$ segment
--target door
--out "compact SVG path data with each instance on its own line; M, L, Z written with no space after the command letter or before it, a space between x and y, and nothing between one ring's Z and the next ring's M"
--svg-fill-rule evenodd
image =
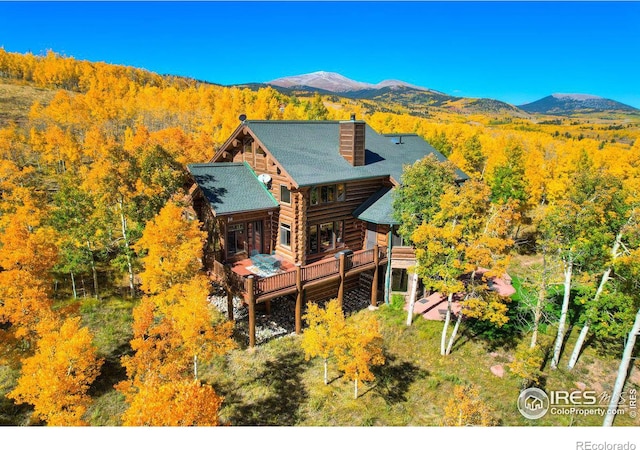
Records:
M262 243L263 239L262 232L262 221L255 221L250 224L251 231L251 235L249 241L249 255L257 253L263 253L263 248Z

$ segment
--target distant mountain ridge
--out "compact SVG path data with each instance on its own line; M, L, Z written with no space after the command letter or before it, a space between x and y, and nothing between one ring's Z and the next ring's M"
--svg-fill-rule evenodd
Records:
M336 93L340 93L353 92L367 90L375 90L389 87L393 89L399 87L425 91L432 91L429 89L417 86L398 80L385 80L376 84L361 82L350 79L340 74L333 72L318 71L311 73L299 75L283 77L278 79L266 82L265 84L287 88L314 88Z
M498 100L486 98L470 98L453 96L439 91L415 85L399 80L385 80L375 84L353 80L335 72L318 71L312 73L283 77L267 82L242 84L237 86L255 90L269 86L287 95L306 95L317 93L324 95L332 95L357 100L365 100L379 105L380 110L389 110L390 104L409 110L413 114L427 117L431 112L439 110L463 114L505 114L511 117L527 118L533 114L546 115L559 115L568 116L582 114L600 115L605 114L639 114L640 110L616 101L588 94L568 94L556 93L530 103L517 106ZM377 110L369 104L370 111Z
M517 106L528 113L537 114L565 115L584 113L599 113L614 112L635 113L640 112L637 108L609 99L588 94L568 94L556 93L530 103Z

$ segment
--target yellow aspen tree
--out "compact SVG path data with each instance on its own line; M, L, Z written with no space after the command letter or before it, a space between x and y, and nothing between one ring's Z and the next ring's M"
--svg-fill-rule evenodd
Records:
M449 400L444 412L443 423L444 426L492 426L497 424L497 420L493 417L493 413L486 403L484 403L480 397L477 386L470 385L468 386L455 386L453 390L453 395Z
M39 328L40 338L34 355L23 360L22 371L16 387L7 396L19 404L28 403L34 405L34 414L50 426L70 426L87 425L82 418L91 400L87 393L90 386L97 376L102 362L96 355L96 350L92 343L92 336L87 327L80 327L80 317L66 319L61 323L56 321L42 323Z
M383 352L383 341L379 329L379 324L376 318L371 315L365 315L356 318L352 323L348 324L343 334L344 337L340 345L336 347L335 353L338 362L338 366L344 373L347 378L354 381L354 398L358 398L358 385L359 381L373 381L375 377L370 367L385 364L385 358Z
M215 426L219 425L219 411L224 398L217 395L213 388L200 382L186 379L175 381L161 382L154 378L146 381L130 400L130 406L122 417L123 425L128 426Z
M200 222L187 220L184 216L182 207L170 201L163 207L158 215L146 225L143 235L134 246L134 249L140 253L147 253L142 259L145 269L140 275L143 290L151 294L160 292L176 284L190 279L199 271L202 266L203 243L206 238L206 232L200 229Z
M166 314L171 321L173 330L179 335L181 346L184 350L185 358L191 356L193 363L193 373L194 379L198 379L198 361L206 359L214 355L222 355L236 347L235 343L232 339L233 322L227 321L217 323L212 307L207 300L209 292L208 281L203 275L196 275L191 280L173 286L163 293L159 294L154 298L154 302L158 305L163 303L167 305Z
M346 324L343 312L340 304L336 298L327 303L324 309L320 308L316 303L309 303L305 317L309 327L303 333L301 345L305 353L305 360L318 356L322 358L324 363L324 385L328 384L328 360L335 352L338 347L344 345Z

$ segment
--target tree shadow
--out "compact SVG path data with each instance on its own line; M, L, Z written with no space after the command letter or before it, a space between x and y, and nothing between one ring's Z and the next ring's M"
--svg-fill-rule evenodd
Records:
M129 342L120 346L110 355L106 357L102 366L99 374L92 384L88 392L92 398L96 398L113 390L114 389L114 385L127 378L126 370L121 363L121 358L123 355L132 354L132 351Z
M374 367L372 370L377 380L375 386L362 394L364 395L371 390L375 391L384 399L386 403L390 405L408 401L406 395L411 385L418 380L423 379L429 376L429 372L424 370L409 361L395 362L396 358L391 355L385 355L387 361L385 365Z
M266 397L253 402L244 401L235 408L228 420L233 425L243 425L292 426L297 424L302 419L300 408L308 397L307 393L302 382L301 374L304 367L310 364L304 360L304 354L298 350L294 350L283 355L275 361L269 361L265 363L264 370L253 379L261 385L269 388L270 394ZM227 398L225 402L232 399Z
M33 409L32 405L26 404L17 405L14 401L4 396L0 396L0 426L17 426L24 425L29 420L29 416Z

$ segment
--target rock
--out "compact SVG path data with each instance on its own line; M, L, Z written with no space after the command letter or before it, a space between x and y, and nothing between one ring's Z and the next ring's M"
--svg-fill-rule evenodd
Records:
M585 383L581 382L575 382L575 386L582 391L586 390L587 387Z
M368 308L368 310L373 311L375 311L379 309L377 306L369 305Z
M492 352L491 351L490 356L493 356L491 357L495 358L499 356L498 352L494 352L496 351Z
M496 376L502 378L504 375L504 367L501 365L493 365L495 366L491 366L490 371Z

